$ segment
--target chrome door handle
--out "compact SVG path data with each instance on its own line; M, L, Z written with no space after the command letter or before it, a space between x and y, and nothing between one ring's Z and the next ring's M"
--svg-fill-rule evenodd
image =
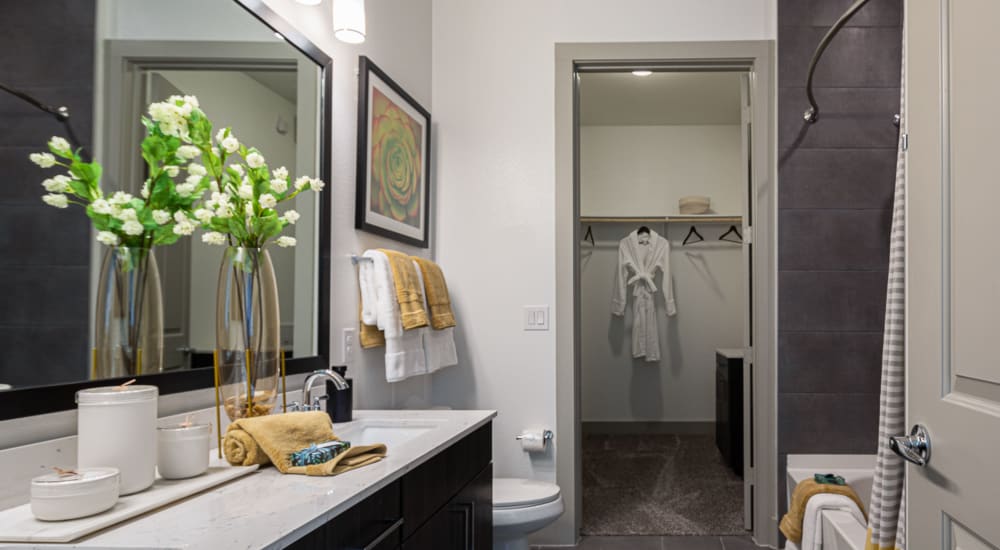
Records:
M913 426L909 436L893 436L889 438L889 445L892 451L904 459L918 466L924 467L928 465L931 457L931 443L928 430L923 425L917 424Z

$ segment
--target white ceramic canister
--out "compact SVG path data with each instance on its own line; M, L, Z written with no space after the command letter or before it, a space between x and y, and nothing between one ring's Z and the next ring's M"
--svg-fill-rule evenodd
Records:
M119 469L121 476L121 495L127 495L141 491L151 486L155 478L157 433L157 387L148 385L134 385L91 388L78 391L76 397L78 408L78 468L103 467L113 467Z
M158 451L157 466L160 476L166 479L183 479L193 477L203 473L208 469L210 450L211 425L207 424L196 424L190 425L181 424L158 428Z
M73 472L65 474L53 473L34 478L31 482L31 510L36 519L48 521L59 521L80 518L100 513L113 507L119 499L120 479L119 471L114 468L81 468Z

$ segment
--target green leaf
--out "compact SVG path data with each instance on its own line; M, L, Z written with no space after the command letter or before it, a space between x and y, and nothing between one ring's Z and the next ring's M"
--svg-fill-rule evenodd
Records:
M79 197L89 200L91 197L90 192L90 188L87 184L82 181L76 180L74 179L69 182L69 186L70 192Z
M150 193L150 203L162 207L170 205L172 196L176 196L176 192L175 185L172 179L164 173L161 173L153 184Z

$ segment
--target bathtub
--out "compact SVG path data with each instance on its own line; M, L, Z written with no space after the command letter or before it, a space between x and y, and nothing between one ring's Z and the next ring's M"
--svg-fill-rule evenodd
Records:
M834 473L843 477L867 507L871 496L876 455L788 455L786 471L786 502L790 503L792 491L799 482L812 477L817 473ZM867 526L857 521L848 512L834 511L822 512L823 550L864 550ZM786 543L786 550L798 549L794 543Z

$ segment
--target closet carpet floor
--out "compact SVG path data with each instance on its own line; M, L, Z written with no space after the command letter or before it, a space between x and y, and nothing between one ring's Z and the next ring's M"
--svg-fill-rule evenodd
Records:
M743 481L724 463L711 435L637 434L585 434L583 440L583 511L581 534L588 535L743 535Z

